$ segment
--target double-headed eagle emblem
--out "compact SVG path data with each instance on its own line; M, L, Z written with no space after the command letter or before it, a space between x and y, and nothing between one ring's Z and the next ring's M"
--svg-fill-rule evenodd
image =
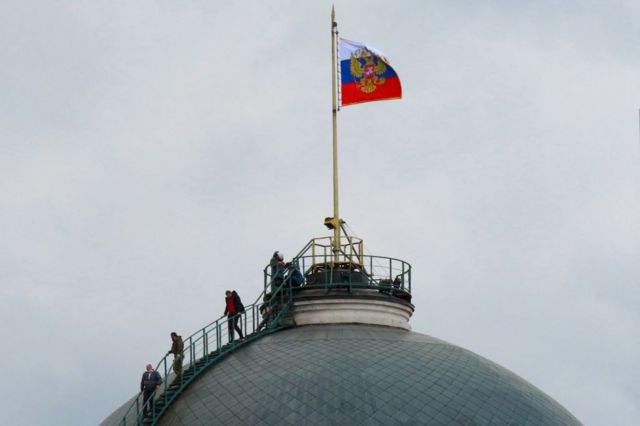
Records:
M385 78L380 76L388 69L383 59L375 55L367 49L357 49L350 54L350 71L352 75L357 81L356 88L367 94L374 92L378 86L385 83Z

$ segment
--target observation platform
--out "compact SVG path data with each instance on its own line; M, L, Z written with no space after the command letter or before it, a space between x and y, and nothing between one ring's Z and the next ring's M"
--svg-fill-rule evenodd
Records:
M265 294L268 301L270 288L283 279L290 281L291 301L291 308L288 315L282 320L285 325L292 326L327 324L363 324L389 326L410 330L409 320L414 310L411 300L411 267L407 262L394 258L363 254L362 241L354 237L345 238L340 252L336 254L332 249L332 238L314 238L290 263L283 265L272 264L264 269ZM294 275L299 272L299 279L297 283Z

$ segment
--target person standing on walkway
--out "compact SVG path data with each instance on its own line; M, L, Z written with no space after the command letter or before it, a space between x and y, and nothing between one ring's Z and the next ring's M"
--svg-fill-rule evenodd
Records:
M275 251L270 261L271 275L271 286L270 291L273 293L282 283L284 279L285 268L284 257L279 251Z
M140 386L140 391L143 395L143 413L144 417L148 417L150 412L152 408L153 401L151 401L147 404L154 391L159 388L162 383L162 379L159 373L153 369L152 364L146 364L146 371L143 373Z
M174 381L179 382L182 378L183 354L184 346L183 339L176 332L172 332L170 336L171 336L172 344L171 349L167 353L167 355L172 354L174 355L173 365L173 370L176 375Z
M288 271L288 277L290 281L292 287L300 287L304 281L304 277L300 271L296 262L292 261L285 265Z
M245 309L238 294L235 290L233 291L227 290L225 293L225 300L226 304L224 314L227 315L228 321L228 328L229 342L234 341L234 330L238 332L240 340L244 339L241 327L241 322L240 315L245 312Z

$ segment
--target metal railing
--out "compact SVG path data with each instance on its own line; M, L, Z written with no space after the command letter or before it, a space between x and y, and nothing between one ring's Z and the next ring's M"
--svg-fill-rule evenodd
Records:
M229 319L224 316L212 322L183 340L184 346L182 357L182 377L178 380L172 372L173 361L168 354L157 363L156 368L163 378L163 383L149 398L147 404L142 404L140 394L130 404L120 422L122 426L150 424L155 425L170 405L199 374L221 358L247 343L284 327L282 321L288 312L295 287L292 281L292 268L278 275L277 280L272 277L272 267L268 266L264 268L264 289L253 304L247 305L240 321L244 336L243 340L231 339ZM292 259L291 264L300 271L303 279L297 286L308 288L359 288L374 288L381 292L411 300L411 265L401 260L387 257L362 255L362 240L348 236L345 244L341 244L342 252L337 254L331 251L331 237L313 239ZM149 416L145 418L144 411L149 411Z
M285 266L281 265L274 269L270 264L263 269L265 293L269 293L270 287L278 280L273 279L274 273L283 279L291 279L294 270L298 270L303 275L304 281L292 287L319 287L327 289L334 288L372 288L410 300L411 294L411 265L403 260L381 256L363 255L361 241L351 237L351 242L340 245L350 248L335 255L331 250L331 240L328 236L325 243L325 238L313 239Z
M162 375L163 383L149 398L146 405L141 403L139 394L128 408L120 422L121 426L151 424L155 424L170 405L196 377L199 373L224 356L241 346L266 334L271 333L283 327L281 323L288 310L291 298L290 279L286 279L270 294L261 293L253 304L245 306L245 312L240 321L243 332L244 340L232 339L230 333L230 320L225 316L219 318L183 340L184 348L182 355L183 364L181 380L176 380L176 376L172 372L173 359L167 354L157 363L156 370ZM145 411L149 412L148 417L144 416Z
M324 237L314 238L308 243L309 249L304 252L299 253L297 257L306 254L323 263L330 259L334 262L347 262L355 264L361 264L364 253L364 247L362 239L348 235L345 230L340 242L340 252L336 253L333 250L333 237Z

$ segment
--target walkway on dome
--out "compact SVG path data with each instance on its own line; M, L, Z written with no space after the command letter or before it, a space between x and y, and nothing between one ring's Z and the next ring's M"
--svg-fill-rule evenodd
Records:
M227 316L223 316L197 331L184 340L182 380L175 380L175 375L171 371L172 361L167 353L157 364L155 369L162 375L163 383L149 399L147 408L141 403L141 396L135 396L130 402L104 421L101 425L156 425L172 403L205 371L228 355L264 336L295 325L290 313L296 294L306 289L327 290L341 289L349 293L356 289L372 289L391 297L396 297L407 302L411 302L411 265L399 259L363 254L362 240L347 236L339 254L333 253L330 237L313 239L291 260L288 274L283 273L273 277L273 268L269 265L264 268L264 289L252 304L245 306L245 317L242 324L244 340L229 340ZM302 271L303 281L297 285L292 279L294 270ZM145 408L149 409L150 415L144 418Z

